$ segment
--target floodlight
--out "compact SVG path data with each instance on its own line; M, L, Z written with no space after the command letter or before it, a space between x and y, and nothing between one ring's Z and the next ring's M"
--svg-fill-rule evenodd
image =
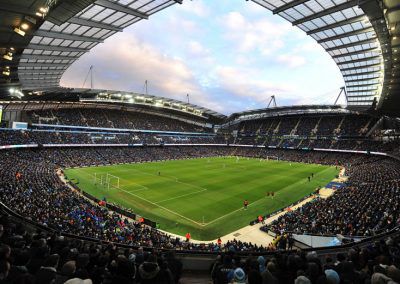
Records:
M29 25L26 23L22 23L20 27L20 29L25 30L25 31L29 29Z
M13 60L13 57L11 52L9 52L3 55L4 60L5 59L11 61Z
M20 35L23 36L25 36L25 31L21 30L21 29L16 27L15 29L14 27L14 32L15 32Z

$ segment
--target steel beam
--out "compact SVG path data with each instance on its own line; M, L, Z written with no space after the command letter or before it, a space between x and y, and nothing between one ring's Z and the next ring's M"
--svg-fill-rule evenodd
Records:
M373 89L357 90L348 90L347 93L357 93L368 92L372 92L377 90L379 88L375 88ZM365 94L367 95L362 95L365 96L371 96L373 95L369 95Z
M366 18L363 14L363 16L358 16L344 20L331 24L312 30L309 31L305 34L309 35L324 31L332 29L346 25L362 21Z
M367 27L369 28L365 28L353 31L340 34L330 37L319 40L316 42L320 44L326 42L340 39L344 38L361 34L370 32L374 32L374 28L372 27Z
M343 77L357 76L366 75L373 74L377 74L381 71L368 71L364 72L361 72L349 74L342 74Z
M374 48L371 48L360 50L355 51L341 54L333 55L332 57L333 59L347 56L356 55L365 53L374 51L378 51L380 50L376 47L372 47Z
M355 95L351 95L347 96L350 98L348 99L353 98L368 98L376 96L376 92L375 94L361 95L353 94Z
M347 68L339 69L342 71L347 71L360 69L364 68L377 67L381 66L380 62L379 64L373 64L361 66Z
M122 5L117 3L118 2L112 2L108 0L97 0L94 4L120 12L128 14L134 16L144 19L148 19L148 16L145 14L137 10Z
M93 42L101 43L104 41L103 40L95 38L77 35L60 33L61 32L55 32L40 30L39 30L34 33L35 36L39 36L44 37L61 39L68 40L76 41Z
M340 65L349 64L362 62L370 60L379 59L382 57L380 56L374 56L370 57L366 57L358 59L351 60L340 62L336 62L337 65Z
M78 25L92 27L96 28L109 30L119 32L121 32L123 29L112 25L99 22L91 20L83 19L78 17L74 17L67 21L70 23L76 24Z
M302 4L310 0L293 0L295 1L290 1L287 3L273 10L273 14L277 14L286 10Z
M310 21L314 19L320 18L324 16L350 8L358 5L358 0L351 0L332 7L303 18L292 22L293 25L297 25Z
M71 47L61 46L46 45L38 44L30 44L25 48L28 49L40 50L51 51L70 52L88 52L89 50L90 49L80 48Z
M37 60L75 60L79 58L79 56L67 56L51 55L47 55L29 54L21 54L20 57L20 59Z
M346 85L346 88L353 88L362 87L375 86L379 84L380 83L367 83L367 84L351 85Z
M61 70L57 69L56 70L52 69L43 69L45 70L37 69L18 69L18 74L61 74L59 73L63 74L65 71L65 69Z
M382 78L379 76L376 77L366 78L359 79L345 80L346 83L358 82L363 81L376 80Z
M20 62L18 66L21 67L66 67L70 65L70 63L36 63Z
M373 43L377 42L377 40L375 37L374 39L370 39L359 41L358 41L351 43L341 45L325 49L327 52L339 49L344 48L352 47L364 44Z

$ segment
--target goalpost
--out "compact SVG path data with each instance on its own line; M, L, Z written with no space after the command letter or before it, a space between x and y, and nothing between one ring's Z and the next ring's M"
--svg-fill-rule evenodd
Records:
M94 176L94 183L95 185L99 184L108 189L113 188L119 189L120 187L120 178L114 175L108 173L100 174L95 173Z

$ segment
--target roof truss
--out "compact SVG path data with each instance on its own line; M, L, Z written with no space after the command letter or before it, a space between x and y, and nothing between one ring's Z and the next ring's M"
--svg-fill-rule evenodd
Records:
M51 55L47 55L29 54L23 54L19 56L21 59L38 60L75 60L80 56L67 56Z
M286 10L290 8L292 8L299 5L304 3L310 0L293 0L295 1L290 1L287 3L273 10L273 14L277 14Z
M350 88L365 87L371 86L375 86L379 83L365 83L367 84L352 85L348 85L345 87Z
M87 52L90 50L88 49L81 48L62 46L45 45L39 44L30 44L25 48L27 49L42 50L47 51L51 51L70 52Z
M108 0L98 0L94 3L97 5L117 11L121 12L138 17L144 19L148 19L148 16L145 14L139 11L122 5L117 3L118 2L112 2Z
M341 58L342 57L354 55L363 54L367 52L377 51L381 51L376 47L372 47L374 48L363 49L351 52L345 53L334 55L332 57L333 59L337 58Z
M375 91L379 88L368 89L364 90L347 90L347 89L346 87L346 92L349 93L356 93L371 92ZM375 94L368 95L366 94L362 96L375 96Z
M378 74L379 71L368 71L364 72L357 72L349 74L343 74L343 77L357 76L366 75L374 74Z
M100 39L94 38L80 35L68 34L57 32L46 31L42 30L37 30L34 35L37 36L53 38L61 39L66 40L78 41L95 42L99 43L104 42Z
M346 83L358 82L362 81L366 81L379 79L382 77L378 76L374 76L376 77L365 78L357 79L345 80Z
M120 32L124 29L108 24L102 23L96 21L83 19L78 17L74 17L67 21L70 23L71 23L84 26L92 27L96 28L109 30L119 32Z
M63 74L65 70L61 70L57 69L56 70L52 69L43 69L45 70L39 69L19 69L18 72L18 74Z
M362 66L352 67L340 69L342 71L347 71L359 69L363 68L378 67L382 65L379 62L378 64L374 63L375 64L364 65Z
M339 45L329 48L324 49L327 51L327 52L339 49L351 47L358 46L364 44L374 43L378 41L377 40L376 38L373 38L369 39L360 41L356 41L351 43L340 45Z
M358 59L351 60L340 62L336 62L338 66L339 65L350 64L355 63L362 62L370 60L380 59L382 57L378 56L372 56L370 57L366 57Z
M359 22L365 19L365 16L358 16L344 20L331 24L312 30L309 31L305 34L309 35L320 32L332 29L343 26L345 25L354 23Z
M60 67L65 68L71 64L67 63L38 63L24 62L20 62L18 66L21 67L53 67L55 68ZM53 69L56 70L60 70L58 69Z
M360 34L372 32L374 32L374 31L373 27L367 27L369 28L365 28L353 31L340 34L330 37L322 39L317 41L318 44L322 43L335 40L340 39L347 37L354 36Z
M346 9L353 7L358 5L358 0L350 0L338 5L332 7L321 11L319 12L303 18L292 22L293 25L297 25L328 15Z

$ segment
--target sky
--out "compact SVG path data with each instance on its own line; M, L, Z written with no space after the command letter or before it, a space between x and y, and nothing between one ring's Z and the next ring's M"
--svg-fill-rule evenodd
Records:
M189 94L190 102L225 114L266 107L272 95L275 95L278 106L309 104L333 104L344 82L337 66L328 54L314 40L282 18L268 10L250 1L238 0L185 0L182 5L177 4L153 15L147 20L141 21L112 36L85 54L68 69L62 78L61 85L68 87L82 87L90 66L94 66L94 88L144 93L144 82L148 80L148 94L186 101L186 95ZM88 81L84 87L89 87Z

